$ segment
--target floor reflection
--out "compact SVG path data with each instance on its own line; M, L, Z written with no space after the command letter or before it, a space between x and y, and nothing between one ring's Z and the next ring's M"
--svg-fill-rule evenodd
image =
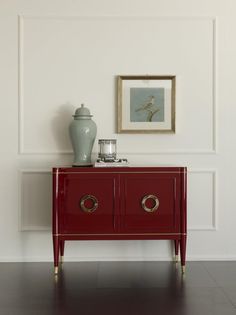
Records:
M120 262L118 263L104 262L92 264L86 265L86 263L75 264L68 266L64 265L58 276L55 279L55 287L54 294L55 308L59 314L84 314L122 315L165 314L185 314L185 282L184 278L181 274L179 266L174 263L166 262Z

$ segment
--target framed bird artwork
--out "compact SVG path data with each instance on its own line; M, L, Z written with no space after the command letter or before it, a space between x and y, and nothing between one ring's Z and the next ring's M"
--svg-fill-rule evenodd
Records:
M120 75L118 78L118 90L117 111L118 115L117 124L118 133L175 133L175 114L176 92L176 76L172 75Z

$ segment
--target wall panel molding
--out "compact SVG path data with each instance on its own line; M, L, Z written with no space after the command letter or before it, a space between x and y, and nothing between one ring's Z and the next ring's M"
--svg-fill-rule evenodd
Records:
M211 199L212 208L208 210L211 211L211 218L212 224L208 225L196 225L188 226L188 232L197 231L217 231L218 227L218 216L217 193L217 171L214 169L190 169L187 174L210 174L212 181L212 188L211 186L212 193L210 197ZM23 210L23 202L22 198L23 190L22 184L24 175L30 174L34 175L43 174L51 175L51 171L48 169L20 169L19 172L19 231L51 231L51 226L29 225L25 225L22 220Z
M208 174L211 176L212 180L212 187L211 204L212 202L211 216L212 224L210 225L204 225L188 226L188 231L217 231L218 229L218 213L217 194L217 177L218 177L216 169L191 169L187 171L190 174Z
M34 176L41 175L51 175L51 171L47 169L20 169L18 172L18 188L19 186L18 192L19 190L18 196L19 194L18 203L18 225L19 231L50 231L51 229L51 225L47 225L47 226L43 225L33 224L27 224L24 222L24 218L25 214L24 213L24 203L25 201L27 205L27 201L24 198L24 188L23 181L25 176L30 175L36 175ZM51 204L47 206L49 207L47 208L51 208ZM50 218L51 216L51 209L50 211Z
M23 155L57 155L72 154L72 151L68 150L49 151L45 150L30 150L25 148L24 133L24 126L25 122L24 115L25 110L24 97L24 47L24 20L28 19L53 20L97 20L101 19L112 20L146 20L150 21L151 19L156 20L186 21L189 20L210 21L212 24L212 78L212 87L211 122L212 126L211 133L212 133L211 146L207 149L192 150L187 148L182 150L165 150L145 152L147 154L155 155L162 154L203 154L216 154L218 145L217 144L218 140L217 129L217 21L216 17L186 16L180 17L170 16L156 17L152 16L146 17L130 17L108 16L95 17L95 16L88 17L78 16L52 16L48 15L42 16L20 15L18 17L18 122L19 126L18 139L18 154ZM131 155L140 155L145 154L142 152L120 152L120 154Z

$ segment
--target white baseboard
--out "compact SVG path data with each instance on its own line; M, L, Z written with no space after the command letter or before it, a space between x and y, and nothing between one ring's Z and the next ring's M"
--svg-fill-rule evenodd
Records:
M170 261L173 259L170 257L108 257L72 257L66 257L65 255L64 260L66 262L94 262L111 261L109 262L118 261L146 261L144 262L153 261ZM0 263L3 262L51 262L53 261L52 257L0 257ZM199 256L195 255L197 256L189 256L187 257L187 261L236 261L236 255L226 256Z

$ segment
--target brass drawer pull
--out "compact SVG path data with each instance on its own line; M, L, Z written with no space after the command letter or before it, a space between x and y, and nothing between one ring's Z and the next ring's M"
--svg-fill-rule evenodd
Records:
M142 205L142 207L145 211L151 213L149 212L153 212L157 210L159 206L159 199L154 195L147 195L145 196L144 196L141 203ZM154 206L150 208L146 206L146 202L148 199L152 199L154 202Z
M93 212L97 209L98 205L98 201L96 197L92 195L86 195L82 197L80 201L80 206L83 211L87 213L89 213ZM93 202L93 206L91 208L87 208L85 205L85 203L87 200L91 200Z

